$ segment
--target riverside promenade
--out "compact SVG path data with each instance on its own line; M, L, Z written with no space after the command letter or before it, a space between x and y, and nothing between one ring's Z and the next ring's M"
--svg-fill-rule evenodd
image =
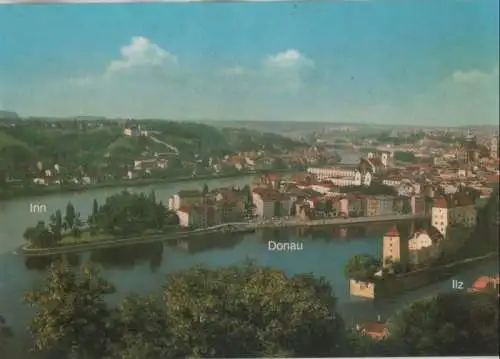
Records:
M201 235L206 235L218 233L228 233L251 232L258 229L296 227L306 227L332 225L353 225L371 223L395 222L429 218L429 216L412 214L402 214L400 215L393 215L366 217L340 218L336 217L313 220L304 220L292 217L284 218L279 218L272 220L256 220L241 222L224 223L206 228L201 228L182 232L168 233L109 240L47 248L30 248L28 244L20 247L16 250L16 254L23 255L27 257L38 257L69 253L76 253L94 249L99 249L129 245L150 243L160 241L184 239Z

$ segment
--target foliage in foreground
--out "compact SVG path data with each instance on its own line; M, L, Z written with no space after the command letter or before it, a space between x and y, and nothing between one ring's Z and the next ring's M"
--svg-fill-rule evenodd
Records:
M112 291L112 286L101 278L95 269L85 267L77 274L65 265L53 265L43 286L29 293L26 299L38 312L29 327L35 339L35 349L42 352L59 353L66 357L72 354L77 358L138 359L181 357L295 357L444 355L498 355L498 301L496 293L448 293L415 302L395 314L389 321L389 338L379 341L374 341L354 330L346 329L336 311L336 300L329 285L321 279L306 275L288 277L279 270L249 264L216 269L196 267L170 275L164 285L162 295L144 297L133 295L126 298L116 307L105 305L104 297Z
M498 298L496 293L446 293L415 302L394 315L391 319L389 328L390 334L389 340L399 355L453 356L490 355L498 355L498 344L499 340L498 331L499 315Z
M27 295L28 302L36 308L38 313L31 323L30 329L35 338L35 349L43 351L52 351L75 354L80 358L124 358L181 357L297 356L330 356L342 354L344 337L343 323L336 311L336 300L329 285L321 279L303 275L289 278L281 271L269 268L260 268L249 264L244 266L223 268L214 270L197 267L171 275L165 284L162 298L129 296L116 308L107 307L104 303L104 297L112 286L101 278L95 270L85 266L79 274L72 273L70 268L64 265L51 266L45 285Z

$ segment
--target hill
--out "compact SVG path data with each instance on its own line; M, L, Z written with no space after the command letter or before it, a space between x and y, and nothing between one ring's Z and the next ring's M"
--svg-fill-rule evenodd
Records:
M301 147L307 147L305 143L273 133L264 133L254 130L229 128L225 128L221 130L226 140L231 148L236 148L240 151L249 151L259 149L259 150L278 151L286 151Z
M10 111L0 110L0 119L19 119L20 117L16 112Z
M2 163L2 166L11 167L15 167L16 165L20 165L30 161L35 157L29 146L25 143L2 131L0 131L0 159Z
M14 126L1 128L0 148L10 148L1 153L3 158L11 161L30 159L32 165L36 159L49 166L56 163L67 168L75 168L85 164L93 166L102 164L105 157L124 165L141 156L152 156L155 152L162 153L168 152L178 154L181 159L192 160L197 154L198 158L221 157L228 154L246 151L263 150L281 152L305 146L305 144L280 135L241 128L228 128L218 129L210 125L192 122L181 122L154 120L126 121L119 122L111 120L93 124L86 120L58 121L25 120ZM124 126L138 125L148 134L141 136L125 136L123 132Z

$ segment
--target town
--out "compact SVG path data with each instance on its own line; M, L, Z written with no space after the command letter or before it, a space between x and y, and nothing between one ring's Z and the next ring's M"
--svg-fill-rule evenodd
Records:
M55 4L19 4L40 1L0 0L0 35L0 62L0 358L28 359L302 358L433 357L499 357L499 224L499 1L222 1L107 1L62 0Z

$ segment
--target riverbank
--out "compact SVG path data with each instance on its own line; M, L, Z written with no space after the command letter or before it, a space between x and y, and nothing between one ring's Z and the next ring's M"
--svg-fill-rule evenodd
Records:
M224 228L228 228L230 232L235 233L253 232L253 229L248 227L240 227L233 230L230 225L220 225L213 227L173 233L166 233L119 239L115 239L78 244L64 245L58 247L44 248L29 248L29 245L20 246L14 253L28 257L37 257L50 256L59 254L76 253L82 252L95 249L101 249L121 246L152 243L159 241L168 241L188 238L196 236L212 234L229 231Z
M451 278L461 271L468 269L488 260L498 256L496 250L483 255L471 258L467 258L434 267L427 268L379 279L372 282L367 282L350 280L350 289L351 295L362 297L369 299L381 300L401 295L408 292ZM462 288L463 291L468 288Z
M250 222L228 223L217 225L212 227L180 232L155 234L130 238L103 240L78 244L66 244L58 247L46 248L29 248L29 244L17 248L16 253L26 256L45 256L59 254L79 252L94 249L108 248L117 246L156 242L186 238L190 236L223 232L239 233L252 232L258 229L267 229L293 227L307 227L331 225L353 225L378 222L391 222L404 221L427 218L426 216L410 214L408 215L378 216L372 217L338 218L332 218L326 219L305 221L296 219L262 222Z
M91 184L79 184L64 186L46 186L40 185L35 187L25 188L19 188L11 192L0 192L0 201L6 201L26 197L39 197L62 193L75 192L80 192L97 189L123 187L138 187L165 183L180 182L205 181L232 178L238 178L259 175L267 171L247 171L249 172L228 174L210 175L177 177L165 178L146 178L131 180L117 181L113 181ZM274 170L271 172L286 174L297 172L292 170Z

